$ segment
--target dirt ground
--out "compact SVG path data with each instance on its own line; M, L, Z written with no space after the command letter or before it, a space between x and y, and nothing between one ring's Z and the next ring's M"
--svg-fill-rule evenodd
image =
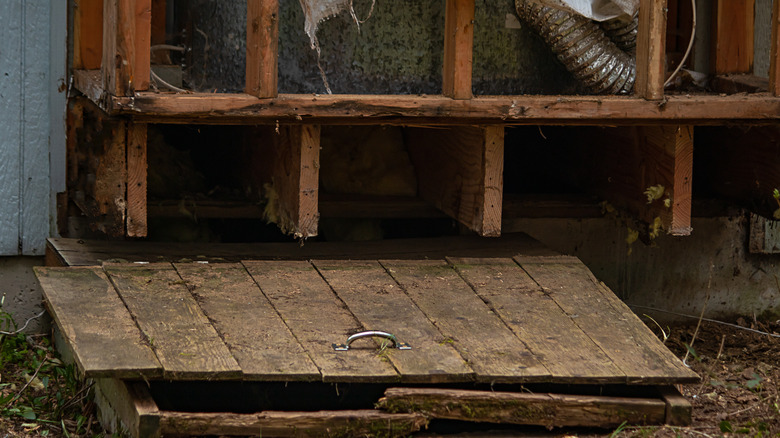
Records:
M666 344L678 357L683 358L689 352L686 362L702 377L701 383L683 386L682 392L693 405L693 423L691 427L653 427L628 425L617 430L601 431L554 430L551 434L536 430L520 434L501 432L500 436L617 437L717 437L724 436L767 437L780 437L780 391L777 386L780 381L780 321L764 323L740 319L737 323L743 327L768 333L764 334L729 326L703 321L694 339L695 325L664 328L668 333ZM94 404L79 399L83 417L88 423L78 428L71 418L62 423L51 421L34 421L9 414L10 405L4 406L0 422L0 438L23 437L104 436L95 420ZM2 372L3 383L18 380L18 385L24 385L24 376L13 376L5 366ZM81 429L81 436L71 432L62 433L64 428L73 431ZM45 389L38 389L37 397L46 397ZM659 328L653 325L654 332L663 337ZM692 349L688 347L693 339Z

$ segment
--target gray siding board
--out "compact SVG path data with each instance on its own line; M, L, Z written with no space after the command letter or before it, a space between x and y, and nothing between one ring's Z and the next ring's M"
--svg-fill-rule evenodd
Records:
M49 85L50 3L43 0L0 0L0 92L0 255L42 255L49 230L49 106Z

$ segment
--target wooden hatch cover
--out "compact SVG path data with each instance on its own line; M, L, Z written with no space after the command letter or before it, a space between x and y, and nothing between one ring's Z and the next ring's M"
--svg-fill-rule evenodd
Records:
M557 255L526 236L510 236L495 240L459 238L357 244L253 245L195 248L131 245L51 239L49 259L65 266L36 268L48 308L83 377L140 380L378 383L394 386L432 384L446 385L471 382L488 384L667 385L698 381L698 376L684 366L628 308L575 257ZM376 335L355 340L345 352L333 348L356 333L373 330L393 334L393 341ZM409 345L411 349L398 349L395 341Z

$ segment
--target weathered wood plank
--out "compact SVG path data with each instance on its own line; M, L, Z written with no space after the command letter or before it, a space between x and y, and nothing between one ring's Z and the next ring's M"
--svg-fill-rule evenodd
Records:
M388 332L394 334L399 340L412 346L412 350L395 350L390 348L385 351L385 356L397 369L403 382L435 383L453 381L470 381L473 377L473 373L464 360L448 341L415 305L377 261L314 261L314 265L336 294L348 307L362 325L368 329Z
M416 169L420 196L480 235L494 237L499 236L501 232L501 217L503 186L504 128L499 126L429 129L421 128L408 128L407 146Z
M257 436L290 437L317 436L406 436L427 426L428 421L422 414L390 414L372 410L339 411L293 412L266 411L255 414L163 412L160 424L162 434L179 435L183 434L196 436L205 435L234 435Z
M247 5L247 21L246 88L246 93L261 98L277 97L278 91L278 26L279 0L248 0Z
M113 96L133 96L135 91L141 91L149 89L150 69L151 7L151 0L106 0L103 4L103 11L104 23L112 23L112 26L103 26L102 63L102 73L103 89Z
M472 95L473 38L474 32L475 0L447 0L445 14L443 77L443 94L454 99L470 99Z
M365 330L338 298L310 263L302 261L243 261L246 268L300 343L320 370L324 382L390 382L399 380L397 372L379 353L378 349L355 348L348 351L334 351L332 343L344 343L350 335Z
M248 94L224 94L202 93L180 94L138 93L134 98L124 97L101 98L100 74L91 71L75 70L74 85L111 115L132 115L136 120L157 123L257 124L262 123L271 125L288 122L362 124L392 123L404 125L423 123L442 125L484 124L525 125L611 125L685 124L708 125L737 121L754 124L769 123L780 119L780 102L767 92L750 95L673 95L665 96L663 103L627 96L483 96L465 100L454 100L444 96L376 95L305 95L283 94L274 99L261 99Z
M519 339L471 289L445 261L397 261L381 261L381 263L415 303L437 327L442 334L452 341L454 346L468 362L476 374L477 381L498 383L544 381L549 380L550 373Z
M131 237L146 237L148 233L147 210L147 124L129 122L127 128L127 167L126 222L126 236Z
M545 365L556 382L585 384L608 383L624 383L627 377L612 361L574 322L550 297L545 294L536 282L511 259L449 258L448 260L475 291Z
M755 0L715 0L713 8L712 51L711 60L713 72L717 74L734 73L752 73L754 49L754 40Z
M521 266L580 328L600 347L625 374L629 384L664 384L694 382L698 381L698 376L683 365L628 308L610 291L597 282L585 265L575 258L562 256L545 260L541 258L516 257L515 259Z
M104 268L138 325L145 334L163 367L164 378L174 380L211 380L237 378L241 376L241 369L184 284L172 265L165 263L154 263L143 265L117 264L105 264Z
M104 273L98 268L75 268L35 268L35 274L42 287L46 305L67 344L72 351L79 373L86 378L96 378L109 376L117 378L154 378L162 375L162 368L149 345Z
M637 34L636 79L635 86L636 96L649 100L661 100L664 96L665 69L666 23L667 0L640 0L638 36Z
M664 386L658 388L661 396L666 405L665 423L672 426L690 426L692 419L692 404L688 399L681 395L677 389L671 386Z
M391 412L410 412L421 413L433 418L467 421L544 426L548 428L572 426L590 427L615 427L625 422L629 424L663 424L665 419L665 402L657 399L627 398L555 394L539 394L428 388L388 388L379 403L380 407Z
M320 373L288 328L241 264L233 263L206 264L196 263L176 263L174 266L197 300L200 306L231 351L242 370L244 380L273 380L280 381L321 380Z
M99 408L101 415L101 423L117 436L126 433L131 437L148 437L152 438L160 436L160 422L161 414L145 383L133 382L127 382L119 379L109 378L102 378L95 381L96 394L95 401Z
M103 20L103 7L102 0L81 0L74 2L73 17L73 69L97 69L101 68L102 52Z

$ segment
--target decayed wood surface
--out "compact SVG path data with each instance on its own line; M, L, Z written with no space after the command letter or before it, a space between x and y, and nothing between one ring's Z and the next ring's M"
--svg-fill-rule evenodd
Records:
M650 100L661 100L664 96L665 68L666 60L665 56L666 38L666 24L667 0L640 0L639 21L637 40L636 69L636 77L635 88L637 96Z
M139 266L124 264L109 264L104 267L139 327L144 333L163 367L164 377L170 379L180 379L209 380L240 377L241 369L186 287L184 283L170 264L161 263Z
M160 421L160 430L161 434L212 435L241 435L287 437L332 436L356 437L361 436L406 436L427 426L428 421L422 414L390 414L374 410L360 410L346 411L289 412L267 411L255 414L205 413L163 412Z
M527 125L610 125L685 124L710 125L738 121L742 123L772 123L780 119L780 102L768 93L726 96L714 95L666 95L661 102L626 96L484 96L463 100L452 99L444 96L396 95L301 95L280 94L276 99L261 99L248 94L218 94L206 93L174 94L139 92L134 98L122 97L101 98L100 76L93 71L76 70L74 74L76 88L112 115L129 115L138 120L157 123L270 124L289 122L361 124L391 123L405 125L425 123L443 125L484 124Z
M479 422L501 423L544 426L549 428L571 426L615 427L625 422L629 424L662 424L665 419L665 404L662 400L647 399L549 394L516 393L426 388L389 388L379 403L380 407L391 412L417 412L433 418Z
M131 237L146 237L148 232L147 211L147 124L129 122L127 130L127 186L126 227L126 236Z
M469 381L473 379L472 371L457 351L453 348L451 340L446 339L410 299L377 261L318 261L313 263L325 280L363 326L371 330L378 330L394 334L400 341L412 345L412 350L398 350L389 348L383 353L399 372L402 381L435 383L453 381Z
M407 146L417 173L419 195L472 230L483 236L498 237L501 233L503 182L504 132L503 125L482 127L412 128L408 128Z
M194 295L200 306L229 348L242 370L244 380L319 380L320 373L267 299L262 293L242 265L233 263L209 264L177 263L175 268Z
M348 352L334 351L332 343L344 343L350 335L365 330L338 298L309 262L301 261L282 261L278 262L262 261L245 261L244 265L279 313L295 337L300 343L320 370L323 381L358 381L365 382L398 380L398 375L392 365L380 356L377 348L357 348Z
M475 0L447 0L445 15L443 74L442 81L444 95L456 99L470 99L472 95L473 38L474 32Z
M511 382L549 380L550 374L540 360L533 355L520 339L516 337L496 315L460 278L454 270L444 261L382 261L383 265L417 305L439 329L446 338L452 341L455 348L462 354L476 374L476 381L503 383Z
M247 0L247 7L246 84L246 93L262 98L276 97L277 93L278 73L278 36L279 0Z
M666 404L665 424L673 426L685 426L690 425L692 414L692 405L675 387L669 386L659 387L659 392L663 400Z
M113 345L119 349L142 342L142 332L158 359L164 379L224 379L385 383L401 382L428 383L456 382L511 383L552 382L571 384L667 384L697 381L698 377L678 361L619 299L595 279L577 258L550 255L529 244L525 250L513 245L514 263L511 256L440 259L376 261L383 247L395 252L388 244L370 247L372 257L365 261L324 260L310 261L253 261L210 263L111 263L74 272L86 272L115 302L98 302L96 311L123 322ZM84 280L50 276L47 272L70 273L67 267L41 273L52 311L80 361L117 360L115 365L101 361L100 370L116 369L119 376L140 378L148 375L109 355L100 350L81 348L68 323L88 331L92 320L83 318L82 304L92 295L82 291ZM364 330L388 331L412 346L412 350L381 349L381 339L356 341L349 351L334 351L332 344L345 342L348 336ZM283 255L269 249L269 258ZM500 246L492 255L501 255Z
M118 379L108 378L95 379L95 403L99 408L103 425L109 428L112 433L119 435L125 430L131 437L158 437L160 426L160 412L145 383L141 382L126 382Z
M582 263L574 257L532 258L515 257L521 266L580 328L605 352L627 377L627 383L639 383L668 384L674 382L698 382L698 376L686 367L668 350L664 347L647 327L610 290L609 294Z
M118 378L137 377L155 378L161 376L162 370L160 364L108 279L100 268L36 268L35 273L42 287L46 305L71 350L80 374L86 378L95 378L109 376Z
M450 262L475 291L506 323L537 357L542 358L554 381L585 381L608 383L625 383L626 376L574 321L532 278L511 259L448 258Z

